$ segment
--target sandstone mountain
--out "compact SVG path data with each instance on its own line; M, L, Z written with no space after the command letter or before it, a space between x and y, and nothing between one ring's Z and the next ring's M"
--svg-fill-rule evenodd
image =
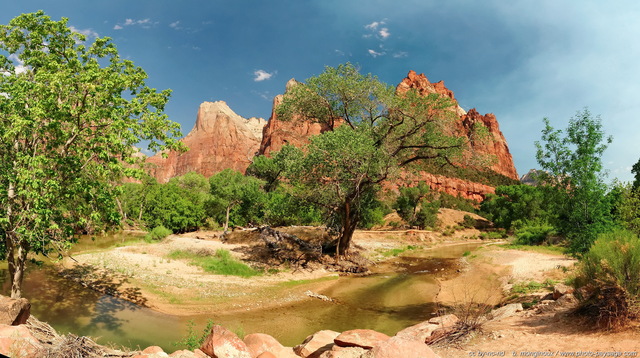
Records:
M199 109L196 124L192 130L182 141L190 150L182 155L171 151L165 159L159 153L147 160L152 166L150 172L159 182L166 182L172 177L195 171L208 177L227 168L244 172L256 154L268 155L281 149L283 145L288 144L299 146L306 144L311 136L330 130L329 126L298 118L288 121L279 119L275 109L282 102L283 96L279 95L274 98L272 113L268 122L256 118L244 119L232 111L225 102L203 103ZM489 167L491 174L517 181L518 176L505 139L493 114L482 115L474 109L467 111L460 107L452 91L446 88L443 81L432 83L422 74L410 71L408 75L395 89L400 93L413 89L424 95L435 93L448 97L455 102L454 110L459 119L452 130L460 136L470 137L474 125L480 124L487 128L488 137L480 141L469 141L468 154L496 158ZM479 180L460 178L457 174L435 173L427 169L415 175L405 175L403 181L413 182L424 181L434 190L478 201L482 200L487 193L493 193L495 185ZM298 83L292 79L287 84L287 90Z
M253 118L245 119L237 114L223 101L216 102L205 102L200 105L195 125L188 135L181 140L190 150L184 153L169 152L165 159L160 152L146 160L150 165L149 173L160 182L165 182L173 177L183 175L191 171L199 173L207 177L228 168L244 172L259 149L262 137L262 131L267 121L261 118Z

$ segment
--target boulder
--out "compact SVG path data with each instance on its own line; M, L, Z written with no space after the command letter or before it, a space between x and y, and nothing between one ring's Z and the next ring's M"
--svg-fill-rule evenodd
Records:
M573 294L574 290L574 288L570 286L560 283L554 285L553 299L556 300L563 296L567 294Z
M198 357L194 352L186 350L179 350L169 354L169 357L174 358L198 358Z
M151 346L146 348L141 352L144 354L152 354L161 353L165 353L161 347L157 346Z
M456 315L452 314L447 314L447 315L436 317L429 320L428 323L432 324L436 324L444 328L449 328L455 326L459 321L458 317Z
M318 358L359 358L369 350L359 347L341 347L337 345L334 345L331 350L323 352Z
M395 336L409 340L414 340L424 342L426 338L431 336L432 332L436 330L441 327L440 324L435 324L425 321L412 326L406 328L398 332Z
M252 357L256 357L265 352L273 353L282 349L283 345L279 343L276 339L269 335L261 333L253 333L246 336L243 340L250 352Z
M204 342L200 348L204 353L213 358L253 358L246 345L236 334L218 325L214 325L211 330L211 333L206 337Z
M335 344L341 347L359 347L367 349L370 349L379 344L389 339L388 335L369 329L354 329L342 333L333 340Z
M28 300L24 298L16 299L4 296L0 296L0 324L11 325L16 325L25 324L27 320L30 315L30 308L31 306Z
M512 303L496 309L492 310L489 314L492 320L500 320L514 315L518 312L523 311L523 307L521 303Z
M277 356L270 352L266 351L255 357L258 358L278 358Z
M395 336L366 352L362 357L365 358L439 358L439 356L433 352L430 347L423 343L418 341L405 339L405 338Z
M37 338L32 335L25 325L14 326L1 324L0 327L0 354L10 357L36 357L44 355L44 348Z
M299 356L305 358L309 357L313 358L317 358L324 352L331 349L334 344L334 339L340 335L341 333L330 330L321 330L309 336L299 345L294 348L294 352Z
M279 349L277 349L272 353L279 358L299 358L300 356L295 353L293 348L291 347L283 347Z

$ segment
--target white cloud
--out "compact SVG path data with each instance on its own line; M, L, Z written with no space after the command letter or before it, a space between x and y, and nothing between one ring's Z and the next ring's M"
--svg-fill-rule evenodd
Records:
M378 32L380 36L382 39L386 39L387 38L391 35L388 29L389 28L383 28Z
M400 51L393 54L393 57L396 58L404 58L408 57L408 53L404 51Z
M370 49L368 49L368 53L373 57L375 58L379 56L383 56L387 53L385 52L378 52L374 50Z
M178 26L180 25L180 21L176 21L172 23L168 26L170 27L177 30L181 29L182 27Z
M85 35L87 39L95 38L99 37L99 34L93 30L91 29L80 29L73 27L75 26L70 26L70 30L73 32L76 32Z
M258 70L254 71L255 78L254 76L254 81L258 82L268 80L276 73L274 72L270 73L263 70Z
M379 21L375 21L369 24L365 25L365 28L372 31L377 29L379 27L377 26L383 25L386 23L383 21L377 22Z
M139 26L143 28L147 29L154 25L159 24L156 22L152 22L150 18L147 18L139 20L128 18L123 21L125 22L120 24L116 24L113 29L116 30L120 30L127 26Z

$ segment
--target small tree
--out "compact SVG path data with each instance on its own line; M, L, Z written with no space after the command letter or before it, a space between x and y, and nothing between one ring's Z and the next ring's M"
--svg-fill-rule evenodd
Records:
M542 143L536 142L538 162L548 174L544 181L548 188L547 198L551 199L552 209L557 215L554 224L558 231L570 239L570 250L577 255L586 252L598 235L612 226L610 201L606 197L607 187L604 182L604 174L601 158L608 145L612 141L611 137L605 137L599 117L595 117L586 109L573 116L570 121L565 134L560 130L554 130L550 125L548 119L544 119L545 127L542 132Z
M21 15L0 27L0 232L1 236L0 255L8 260L11 284L11 297L20 297L25 263L30 252L46 254L69 243L78 231L91 227L103 228L119 222L120 217L115 200L117 190L114 185L125 175L136 175L142 172L130 166L137 163L134 145L141 140L148 140L150 150L177 149L178 124L169 121L162 111L171 91L157 92L145 85L146 73L130 61L121 59L109 38L98 38L88 46L85 36L69 29L66 18L55 22L41 12Z
M244 175L231 169L226 169L209 178L211 198L209 205L211 210L216 211L216 207L221 208L224 213L224 232L228 231L231 214L234 208L242 208L243 213L236 216L236 221L242 221L242 223L248 223L254 220L260 215L261 209L261 205L264 200L263 181L254 177Z

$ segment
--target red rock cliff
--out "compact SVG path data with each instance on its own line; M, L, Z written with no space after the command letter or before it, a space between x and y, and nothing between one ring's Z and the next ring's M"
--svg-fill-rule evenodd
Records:
M150 174L160 182L167 182L170 178L194 171L207 177L228 168L244 172L250 164L254 155L258 152L265 123L264 119L258 118L245 119L233 112L224 101L205 102L200 105L195 126L188 135L181 140L190 150L184 153L169 152L167 158L163 158L159 153L147 159L150 164Z
M270 156L270 153L279 151L285 144L290 144L299 147L308 143L311 136L320 134L331 129L326 125L299 118L293 118L292 120L286 121L279 119L276 112L277 106L281 104L283 100L283 95L279 95L274 98L271 116L263 130L262 139L260 146L259 154ZM298 83L294 78L287 82L286 86L287 90Z
M500 129L495 115L490 113L482 116L476 109L472 109L467 112L462 109L455 99L453 92L446 88L443 81L435 83L430 83L424 74L418 74L414 71L410 71L405 79L398 85L396 89L399 93L403 93L411 89L416 89L420 94L424 95L435 93L448 97L455 102L455 110L460 119L457 123L457 130L459 134L470 138L468 152L472 155L482 155L492 160L492 165L488 168L498 173L515 180L519 179L516 169L505 138ZM473 129L476 124L480 124L486 128L488 133L488 137L478 141L471 140L471 134Z

